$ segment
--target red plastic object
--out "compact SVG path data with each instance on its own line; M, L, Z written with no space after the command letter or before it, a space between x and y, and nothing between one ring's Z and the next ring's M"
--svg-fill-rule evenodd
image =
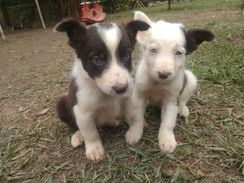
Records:
M101 5L100 5L98 1L96 1L93 8L90 8L90 5L91 3L87 1L84 2L86 3L82 3L83 5L82 9L81 7L82 14L82 18L81 16L82 21L88 24L90 24L103 21L105 19L106 15L106 14L107 13L103 12L103 9Z

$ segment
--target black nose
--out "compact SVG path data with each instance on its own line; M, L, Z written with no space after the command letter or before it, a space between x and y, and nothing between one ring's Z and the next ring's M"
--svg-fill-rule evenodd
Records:
M165 79L169 77L167 76L169 76L173 73L169 72L158 72L158 75L160 79Z
M112 87L112 88L117 94L121 94L125 92L127 90L128 84L127 83L125 84L119 84Z

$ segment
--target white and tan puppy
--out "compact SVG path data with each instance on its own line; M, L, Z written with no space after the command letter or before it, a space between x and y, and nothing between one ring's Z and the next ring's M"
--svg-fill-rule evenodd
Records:
M132 68L132 60L131 56L135 42L135 39L137 31L143 31L148 29L149 25L142 21L131 21L124 25L118 25L114 23L99 23L88 26L86 26L78 21L71 19L67 19L56 25L55 30L61 32L66 32L69 40L69 44L74 50L76 55L71 77L71 81L68 93L59 99L57 106L57 112L60 119L66 123L74 127L78 131L71 137L71 144L74 146L80 146L84 139L86 150L86 156L92 160L99 160L103 157L104 149L96 126L107 125L116 125L115 119L121 114L121 106L123 102L130 94L133 87L133 84L130 72Z
M132 97L132 105L127 107L129 114L127 119L130 127L126 135L127 143L132 144L137 143L141 137L143 132L144 113L147 103L161 105L161 123L158 136L160 150L167 152L173 152L177 144L175 139L174 130L178 113L186 118L189 114L189 110L186 105L196 88L197 80L194 74L190 71L185 69L186 59L186 55L192 52L204 41L211 41L214 39L214 35L210 31L199 29L195 29L185 30L182 24L172 23L161 21L153 22L142 12L135 12L134 20L140 20L149 24L151 28L144 32L137 32L137 40L142 46L144 55L141 61L140 61L136 75L135 86Z

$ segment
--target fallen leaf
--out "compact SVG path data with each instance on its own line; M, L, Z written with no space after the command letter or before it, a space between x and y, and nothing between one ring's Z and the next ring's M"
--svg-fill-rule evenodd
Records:
M47 113L49 110L48 108L44 108L35 114L37 115L35 116L41 116Z

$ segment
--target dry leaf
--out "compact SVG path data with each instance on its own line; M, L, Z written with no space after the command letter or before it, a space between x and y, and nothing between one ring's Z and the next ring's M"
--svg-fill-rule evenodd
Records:
M36 113L36 116L41 116L47 113L49 110L48 108L43 108L42 110Z

